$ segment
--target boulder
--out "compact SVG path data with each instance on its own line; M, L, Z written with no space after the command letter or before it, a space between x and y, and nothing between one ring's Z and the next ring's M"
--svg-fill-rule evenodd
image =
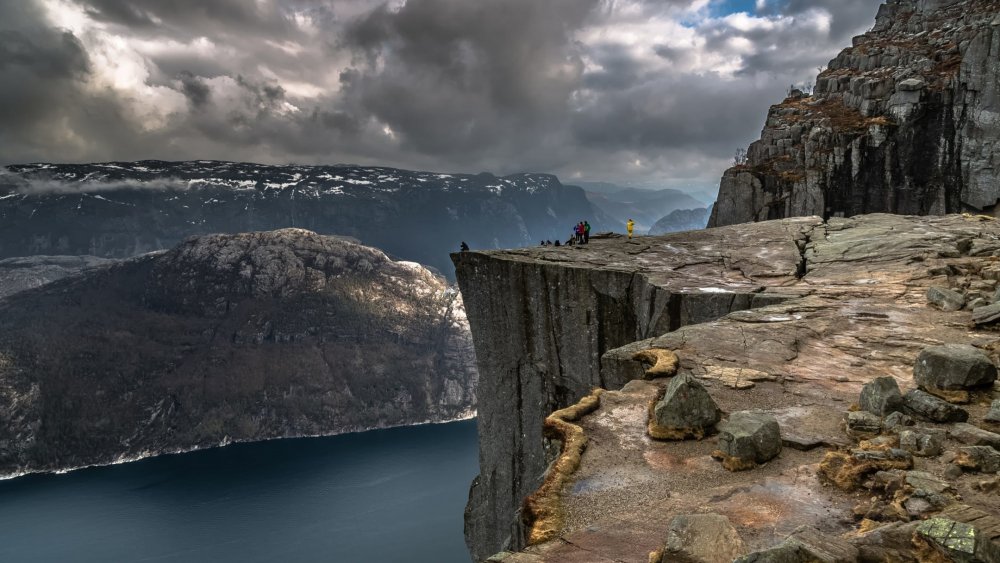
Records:
M997 377L997 369L988 356L980 350L970 345L955 344L925 348L917 358L913 372L916 383L923 389L962 390L993 384Z
M907 451L916 456L927 457L940 455L943 451L941 439L935 435L927 434L912 430L906 430L899 433L899 448Z
M919 389L914 389L904 394L904 401L905 409L911 414L925 418L935 422L964 422L968 420L969 416L968 412L961 408L951 404Z
M1000 423L1000 399L992 401L992 403L989 412L985 415L984 420L990 422Z
M965 444L977 446L990 446L996 449L1000 449L1000 434L990 432L973 425L966 423L956 423L948 432L950 436L956 440Z
M930 303L945 311L959 311L965 304L965 296L958 292L947 288L939 287L930 287L927 291L927 298Z
M883 430L889 432L900 432L904 427L913 426L915 422L912 417L911 417L901 412L897 411L889 414L883 421Z
M877 415L864 411L848 412L846 419L846 430L848 435L855 438L868 438L880 434L882 427L882 419Z
M902 409L903 405L902 395L895 379L888 376L874 379L863 386L860 397L860 409L879 416L884 416Z
M1000 452L992 447L988 446L968 446L959 448L957 457L954 462L959 466L965 469L989 473L994 473L1000 471Z
M720 410L705 388L699 381L689 374L683 374L673 378L668 385L662 398L653 404L651 409L648 430L651 437L659 439L679 439L693 438L700 439L710 432L721 417Z
M676 515L671 521L661 561L665 563L730 563L745 552L744 544L736 529L725 516L717 514Z
M740 411L732 414L727 421L719 426L720 435L718 445L720 455L727 469L734 470L753 468L756 464L764 463L775 457L780 453L782 446L779 424L774 416L758 411Z
M972 525L938 517L927 520L919 524L914 535L914 540L921 540L951 561L962 563L1000 563L1000 546L992 542L988 536Z
M973 322L977 325L988 325L996 323L1000 318L1000 302L975 308L972 312Z

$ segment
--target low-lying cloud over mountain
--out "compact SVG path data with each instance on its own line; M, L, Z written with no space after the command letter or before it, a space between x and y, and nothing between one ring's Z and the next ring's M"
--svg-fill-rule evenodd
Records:
M5 162L220 158L278 163L352 162L449 171L552 172L567 180L590 179L697 188L714 184L737 146L745 146L759 131L764 108L782 97L789 84L806 82L854 35L870 23L879 0L482 0L53 0L28 0L0 3L0 152Z

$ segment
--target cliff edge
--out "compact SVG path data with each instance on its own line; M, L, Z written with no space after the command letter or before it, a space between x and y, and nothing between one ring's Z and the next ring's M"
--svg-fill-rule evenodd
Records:
M974 210L994 214L1000 194L1000 3L995 0L890 0L880 7L873 30L858 37L818 75L812 94L793 91L787 99L770 109L761 138L750 146L745 160L725 172L709 227L798 216L840 217L879 212L926 215Z
M917 431L937 436L941 450L926 457L910 457L912 471L892 473L899 479L932 474L948 492L929 507L915 500L890 516L893 488L883 506L857 508L858 502L884 493L845 491L822 483L819 468L829 454L868 447L844 431L844 419L865 383L886 375L906 391L914 388L913 366L922 349L939 344L971 344L996 361L1000 343L995 332L973 330L972 313L960 305L943 310L928 304L929 287L955 288L977 308L993 297L1000 275L1000 222L977 216L916 217L879 214L843 219L793 218L660 236L595 240L588 246L453 254L470 320L480 372L480 474L472 488L466 515L467 542L477 562L503 550L524 552L491 558L512 562L569 561L647 561L650 553L662 548L677 515L711 512L725 516L735 528L741 552L768 549L805 524L834 541L844 534L859 534L852 546L889 540L868 533L945 511L952 518L1000 525L995 503L979 492L980 473L968 472L941 478L956 455L978 430L920 420ZM671 442L651 439L646 429L650 407L674 378L648 380L650 351L673 351L679 360L675 373L703 385L726 417L753 408L777 419L784 448L778 457L747 472L732 473L711 458L719 446L717 438ZM580 468L555 487L545 479L558 465L562 439L548 430L547 415L586 397L594 386L609 389L573 421ZM555 490L555 536L528 547L533 517L524 502L546 482L547 491ZM962 408L979 431L1000 430L985 419L993 388ZM902 528L903 542L909 546L913 528ZM882 448L892 445L892 434L880 442Z

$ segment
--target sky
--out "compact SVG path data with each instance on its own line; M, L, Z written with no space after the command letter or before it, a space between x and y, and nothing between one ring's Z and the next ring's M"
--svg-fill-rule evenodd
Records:
M713 190L735 152L758 137L769 105L780 102L790 85L811 84L820 68L873 24L878 0L0 0L0 163L212 159L275 163L380 165L443 172L554 172L565 182L600 181L643 187Z

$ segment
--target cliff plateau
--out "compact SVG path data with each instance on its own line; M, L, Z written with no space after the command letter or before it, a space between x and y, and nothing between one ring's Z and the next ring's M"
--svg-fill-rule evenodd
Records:
M890 0L880 7L874 27L837 56L819 75L811 95L794 90L783 103L771 107L761 138L750 146L746 160L725 172L709 227L796 216L847 217L863 213L940 214L974 210L995 215L1000 194L1000 3L995 0Z
M740 534L742 553L769 548L802 525L813 526L837 545L847 533L854 554L896 550L888 538L903 536L895 561L912 561L909 520L939 513L973 522L1000 538L1000 512L991 497L980 493L977 473L945 471L966 439L952 425L923 422L917 428L942 438L942 452L912 459L912 472L896 471L897 478L932 474L945 481L949 492L932 507L894 515L858 509L858 503L887 493L844 491L821 482L818 469L828 454L866 447L844 432L843 420L865 383L887 375L905 390L913 388L913 362L925 347L947 343L973 344L997 362L1000 340L995 332L973 329L969 310L943 310L927 304L931 286L959 288L971 299L997 290L1000 222L976 216L915 217L877 214L845 218L793 218L660 236L595 240L589 246L463 253L453 256L471 324L480 371L480 474L473 485L466 515L467 542L477 562L505 549L490 561L648 562L650 553L662 548L675 516L709 511L724 515ZM679 359L677 374L696 378L725 413L760 408L778 419L784 448L776 459L747 472L730 473L712 459L716 438L665 443L647 436L647 413L670 379L643 380L649 367L641 353L650 349L671 350ZM594 386L606 388L593 412L576 412L586 445L578 468L557 491L558 525L555 537L527 548L531 516L523 510L525 497L534 494L553 469L561 447L542 423L549 414L586 397ZM970 423L997 431L984 417L997 392L993 387L966 406ZM860 529L862 515L872 519Z
M173 249L109 264L0 300L0 475L63 469L241 441L327 434L469 417L474 413L477 372L472 364L471 339L460 296L439 276L414 263L393 261L379 250L300 229L189 238Z

